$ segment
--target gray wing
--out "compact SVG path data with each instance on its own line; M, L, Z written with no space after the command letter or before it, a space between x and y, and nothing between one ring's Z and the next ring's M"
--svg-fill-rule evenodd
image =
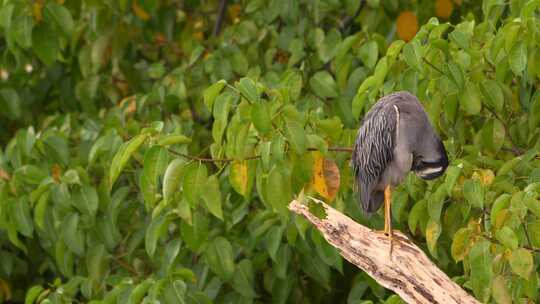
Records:
M394 103L390 95L379 100L366 115L359 130L354 147L351 161L356 181L356 189L359 193L359 197L364 213L368 215L375 212L381 205L384 197L383 192L375 189L387 165L393 159L393 149L395 141L396 119L397 115L394 107Z

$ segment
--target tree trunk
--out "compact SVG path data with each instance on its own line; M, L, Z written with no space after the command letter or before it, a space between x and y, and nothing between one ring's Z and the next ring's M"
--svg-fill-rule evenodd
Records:
M324 236L329 243L337 249L344 258L370 275L381 285L395 292L408 303L480 303L466 292L435 265L429 259L424 252L413 243L403 234L399 232L394 232L393 250L390 258L389 251L389 241L385 235L374 231L355 222L350 218L320 201L326 212L326 218L321 219L310 212L308 207L295 200L289 204L289 209L309 220Z

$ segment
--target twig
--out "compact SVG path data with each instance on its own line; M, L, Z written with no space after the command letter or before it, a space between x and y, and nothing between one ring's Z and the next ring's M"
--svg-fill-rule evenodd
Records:
M431 67L437 71L441 74L444 74L444 72L429 61L424 57L422 57L423 61Z
M119 258L116 258L115 256L114 260L121 266L125 269L129 271L132 274L136 276L139 276L139 274L135 268L128 263L127 263Z
M531 240L529 235L528 230L524 222L522 220L521 222L522 226L524 230L527 241L529 246L532 248L532 245Z
M217 36L221 30L221 28L223 21L225 12L227 5L228 0L221 0L220 2L219 9L216 21L213 32L213 36Z
M496 119L500 121L503 126L505 130L505 136L509 141L511 145L511 151L514 155L518 156L524 153L514 142L510 135L509 130L510 130L507 123L489 106L486 105L484 108L486 108Z
M176 151L170 148L166 149L171 153L184 158L204 162L232 162L238 160L233 158L214 158L194 156ZM327 151L338 152L352 152L352 148L346 147L329 147ZM261 155L254 155L243 158L243 160L252 160L261 158ZM306 149L309 151L318 151L318 149L310 147Z
M536 253L540 253L540 249L525 245L519 247L532 251ZM487 235L483 235L481 236L488 240L492 242L497 244L502 245L498 240Z
M350 26L354 20L358 17L366 3L366 1L365 0L361 0L361 1L356 11L353 16L348 16L344 19L341 27L341 31L343 32L347 31L348 32Z

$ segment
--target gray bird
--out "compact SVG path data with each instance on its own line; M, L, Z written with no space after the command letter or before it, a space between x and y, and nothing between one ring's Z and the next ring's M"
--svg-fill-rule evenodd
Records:
M364 214L370 215L378 210L384 201L385 205L385 224L384 233L388 236L390 243L390 254L392 250L391 199L392 187L399 185L410 171L414 172L420 177L427 180L433 179L443 174L448 165L448 157L444 146L440 138L434 130L423 107L417 98L408 92L400 91L383 97L377 101L364 118L356 138L351 161L356 180L356 187Z

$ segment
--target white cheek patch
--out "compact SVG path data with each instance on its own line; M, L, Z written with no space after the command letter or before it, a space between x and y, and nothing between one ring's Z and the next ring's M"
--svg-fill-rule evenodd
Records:
M438 173L442 171L442 166L438 166L440 167L427 168L422 170L417 173L422 176L426 176L434 173Z

